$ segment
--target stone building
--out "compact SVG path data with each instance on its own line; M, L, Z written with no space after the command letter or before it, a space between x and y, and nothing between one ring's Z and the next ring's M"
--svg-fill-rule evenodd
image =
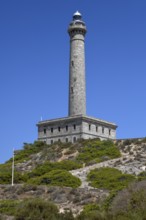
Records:
M86 91L85 68L85 53L84 46L86 31L86 26L82 19L82 15L78 12L73 15L73 19L69 26L68 31L70 38L70 56L69 79L69 108L68 117L61 118L57 119L47 120L38 122L37 127L38 125L38 140L44 141L48 144L51 144L57 141L66 142L75 142L79 139L100 138L101 140L108 139L116 139L116 128L117 128L116 124L95 118L87 116L86 113Z

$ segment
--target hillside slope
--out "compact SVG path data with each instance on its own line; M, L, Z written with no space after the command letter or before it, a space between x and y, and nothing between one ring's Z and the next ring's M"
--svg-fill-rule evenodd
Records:
M74 144L69 143L65 144L57 142L52 145L47 145L42 142L34 142L34 144L24 144L23 149L15 152L15 176L14 180L15 184L12 188L11 184L11 172L12 158L4 164L0 164L0 211L5 214L9 215L9 211L2 211L1 207L4 201L14 200L15 201L22 201L31 198L40 198L51 201L57 205L60 211L71 210L76 217L88 204L97 204L101 207L101 204L106 204L108 200L114 192L113 198L108 205L109 207L117 194L131 183L145 181L146 172L145 171L146 163L145 159L146 155L146 138L140 139L109 141L100 141L99 139L89 140L82 140Z

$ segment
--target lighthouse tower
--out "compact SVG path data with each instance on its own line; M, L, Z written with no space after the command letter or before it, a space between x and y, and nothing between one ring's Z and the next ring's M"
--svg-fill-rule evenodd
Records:
M43 121L38 122L37 127L38 125L38 140L46 142L48 144L52 144L55 142L71 142L73 143L80 139L99 138L102 140L111 139L116 139L116 131L117 125L113 123L107 121L92 117L86 116L86 91L85 68L85 36L87 31L86 26L82 19L82 15L77 11L77 12L73 14L73 18L68 27L68 31L70 38L70 46L69 69L69 102L68 117L59 118L55 119L51 119Z
M70 58L69 79L69 116L78 115L86 115L86 92L85 71L85 51L84 40L86 32L86 28L85 24L82 20L82 15L77 11L73 16L73 20L70 24L68 30L68 31L70 38Z

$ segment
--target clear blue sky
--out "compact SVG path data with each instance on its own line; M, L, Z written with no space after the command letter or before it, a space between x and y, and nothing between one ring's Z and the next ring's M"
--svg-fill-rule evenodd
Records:
M67 116L68 112L68 88L69 66L69 37L67 33L68 25L72 18L72 14L77 10L81 12L86 23L88 30L86 37L86 73L87 95L87 115L114 122L119 126L117 132L117 138L121 138L142 137L146 136L146 28L146 0L77 0L8 0L1 0L0 3L0 108L0 161L1 163L10 158L12 153L12 148L20 149L24 142L32 142L37 139L37 130L36 123L40 120L41 116L45 119L49 119Z

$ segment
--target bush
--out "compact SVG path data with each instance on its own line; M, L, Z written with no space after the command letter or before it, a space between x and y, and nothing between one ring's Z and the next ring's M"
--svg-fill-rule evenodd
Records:
M109 220L111 218L107 219L106 219L104 213L101 212L97 210L92 210L94 211L91 211L87 213L83 212L85 211L81 212L82 213L78 216L77 216L76 220Z
M146 179L146 171L144 171L138 174L138 181L141 181Z
M116 158L121 156L119 149L116 147L112 141L107 141L93 140L91 141L90 139L90 142L88 141L86 146L83 148L79 149L79 153L80 152L76 159L81 162L87 164L92 162L90 161L95 161L95 163L100 162L111 159Z
M9 215L15 215L16 213L16 207L18 206L19 202L18 200L0 200L0 213L3 214L1 213Z
M34 198L36 199L31 199L20 201L22 202L15 200L8 200L0 201L0 219L9 219L6 217L3 218L3 215L9 215L14 216L13 220L38 220L42 219L47 220L74 220L74 218L71 211L70 211L63 213L59 213L59 211L56 205L51 202L40 199Z
M108 207L103 206L103 205L99 208L97 204L90 204L84 207L83 211L81 213L77 218L77 220L142 220L146 219L146 180L139 182L135 182L129 185L128 188L124 189L116 194L117 193L112 193L108 198Z
M29 160L29 156L31 155L39 152L45 148L49 146L47 145L43 142L39 141L36 141L32 144L30 144L24 143L23 149L21 150L15 151L15 164L18 163ZM6 162L8 163L12 162L12 157L11 159Z
M90 181L91 185L92 186L98 188L102 188L110 190L120 190L126 187L131 182L135 180L135 177L133 175L127 174L122 174L122 172L114 168L106 167L107 168L103 168L95 169L91 171L90 172L87 177L88 181Z
M49 202L38 199L30 199L32 200L28 200L21 202L17 209L16 216L16 220L38 220L42 219L47 220L51 220L49 219L55 220L60 219L59 216L58 208L53 204Z
M110 207L109 212L109 213L114 217L110 219L123 220L123 219L132 220L142 220L146 219L146 181L142 181L140 182L134 183L129 186L128 188L121 191L115 197Z
M81 182L79 178L75 177L70 173L68 171L62 170L53 170L48 173L43 175L43 176L37 178L33 178L28 181L28 183L33 184L39 185L43 184L41 185L57 186L61 186L77 188L78 187L81 185Z
M88 212L100 210L100 208L98 204L94 203L90 204L88 204L84 206L83 212L86 213L90 213Z
M12 178L12 169L10 165L8 164L0 164L0 184L11 184ZM27 177L23 175L19 172L15 171L14 176L14 181L15 183L19 183L26 182L27 181Z
M40 176L44 175L44 174L49 172L53 170L59 170L57 169L64 170L68 170L66 171L77 169L82 167L82 165L76 162L69 160L63 160L65 161L57 162L46 162L43 164L36 167L32 172L28 173L28 175L30 178L33 177Z

